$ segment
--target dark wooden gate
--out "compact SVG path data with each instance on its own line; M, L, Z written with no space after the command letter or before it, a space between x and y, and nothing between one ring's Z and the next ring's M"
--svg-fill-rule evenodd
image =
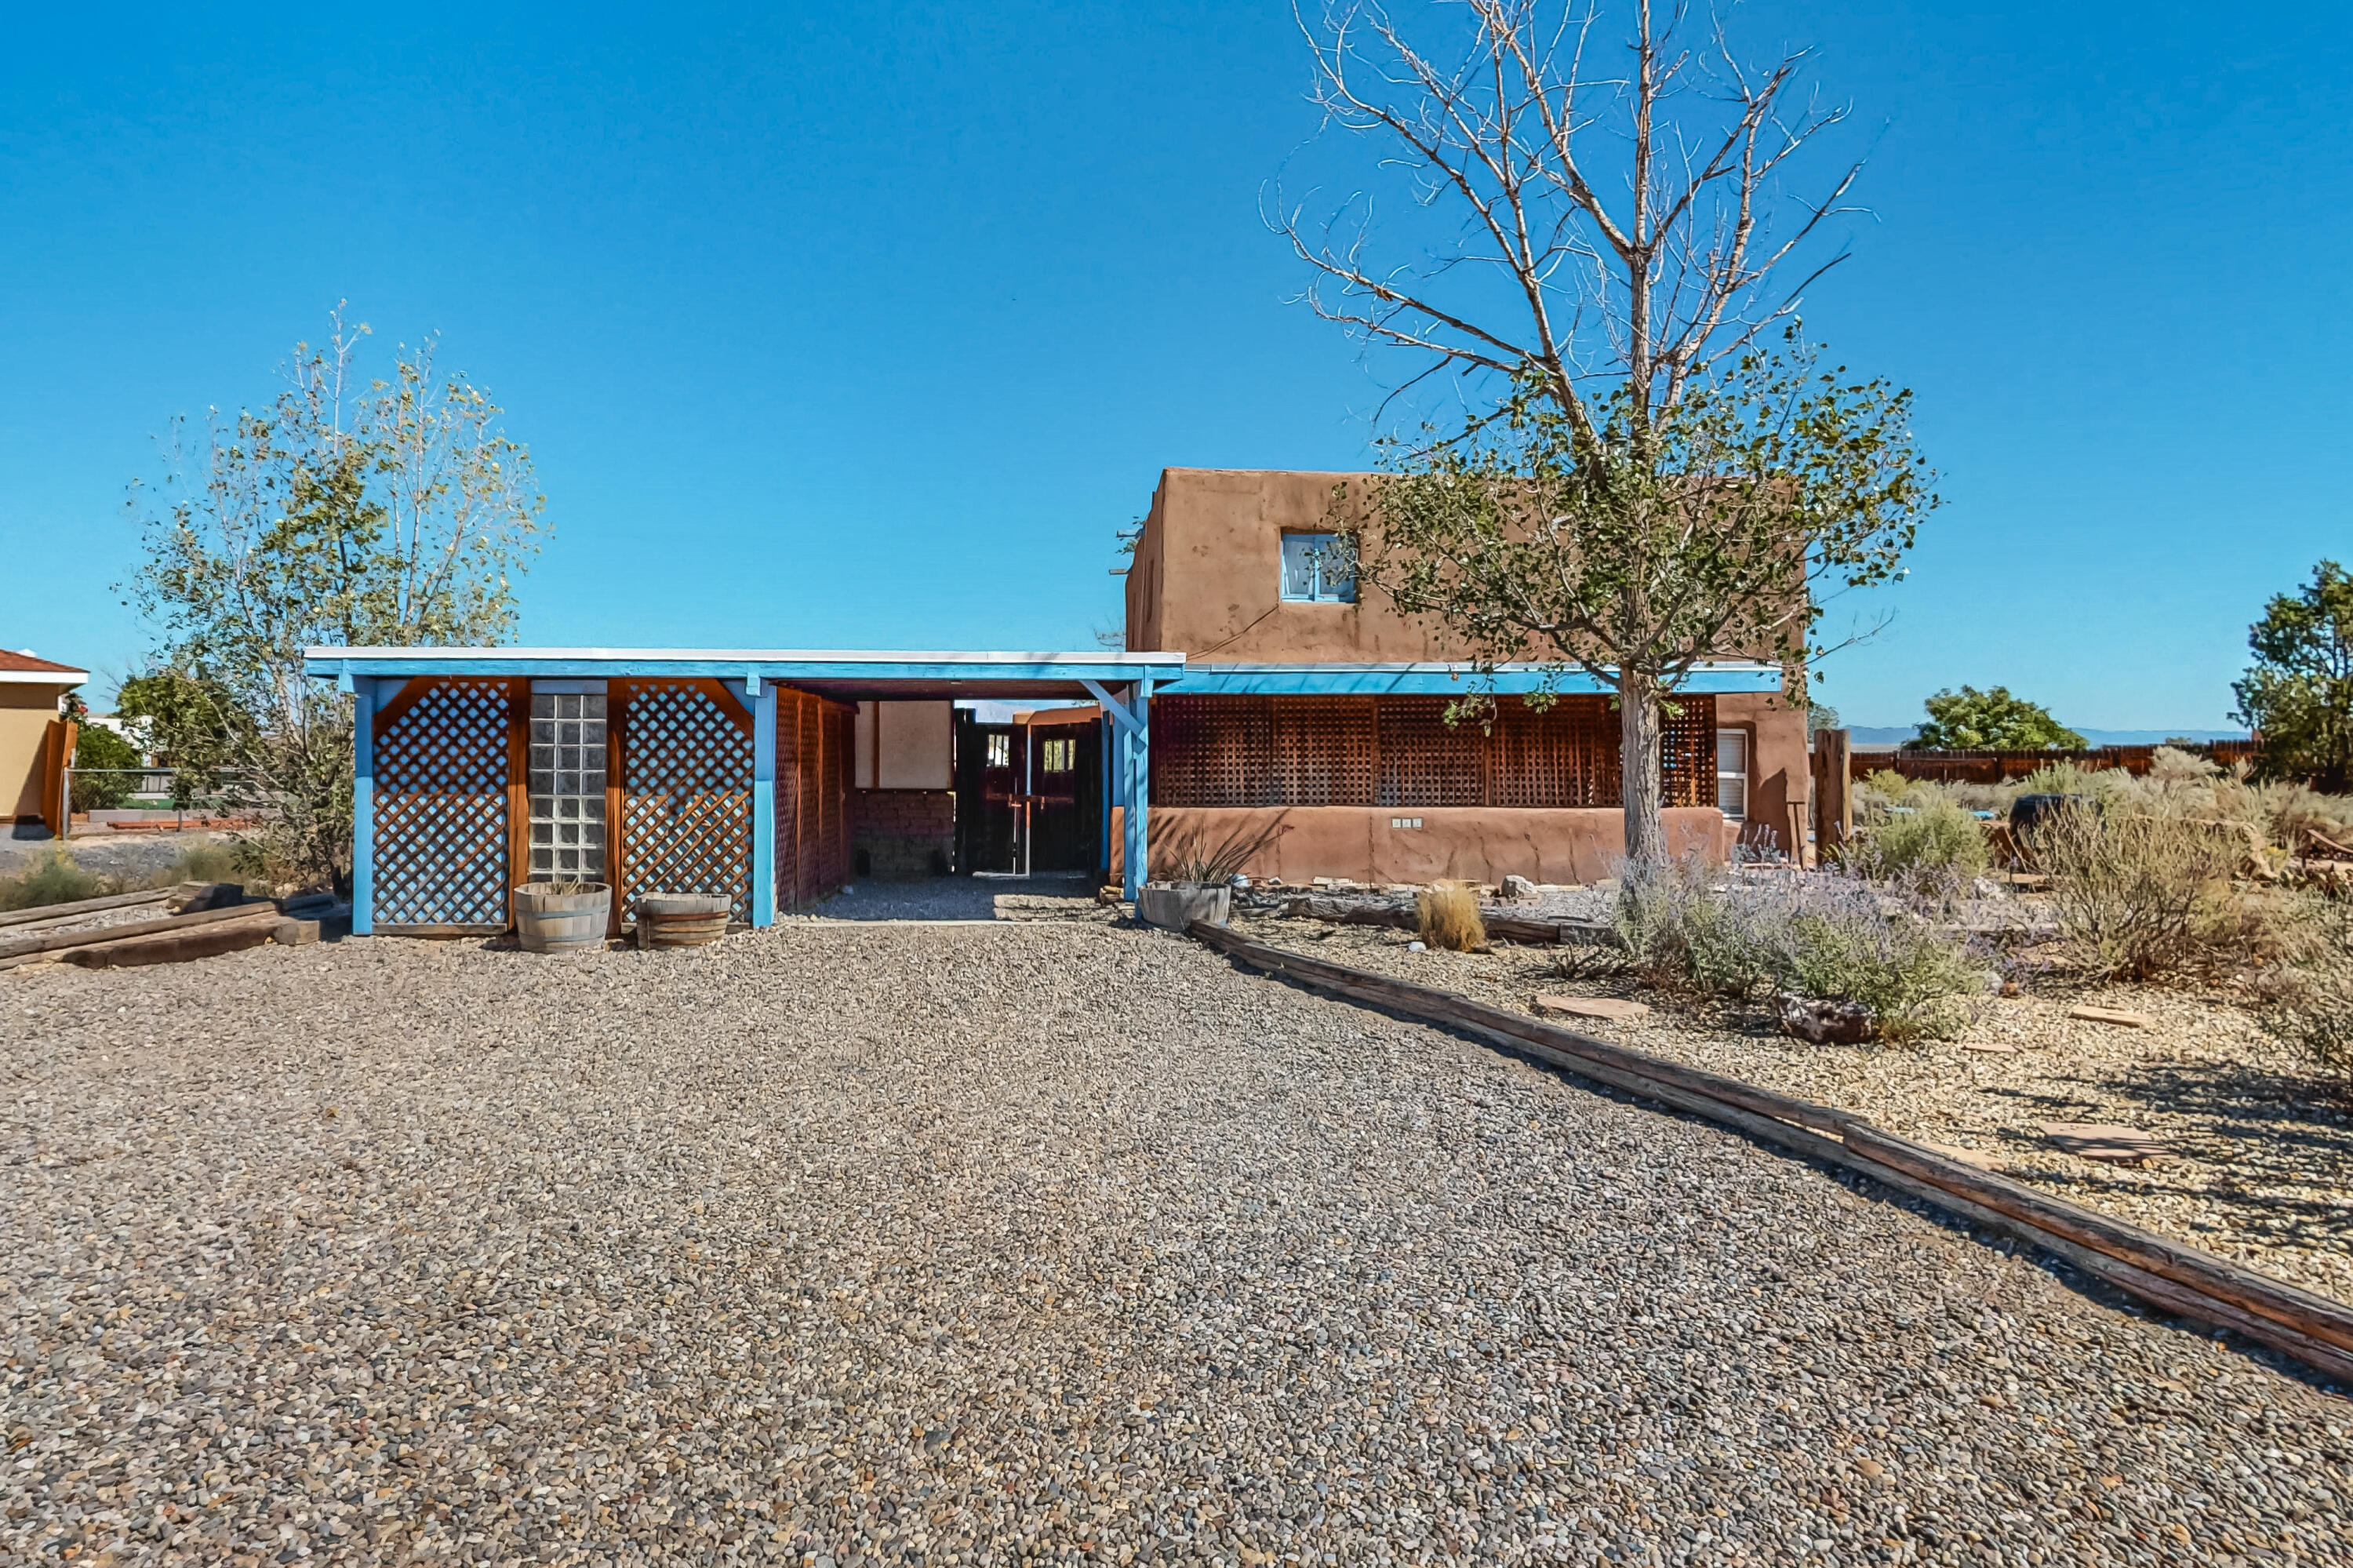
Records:
M958 872L1035 874L1093 871L1100 857L1102 774L1101 726L1091 717L1083 722L980 723L966 710L958 710L955 736Z
M1009 724L981 724L970 710L956 710L955 736L957 853L955 870L961 874L1017 872L1018 798L1023 792L1022 747L1017 744L1017 727Z

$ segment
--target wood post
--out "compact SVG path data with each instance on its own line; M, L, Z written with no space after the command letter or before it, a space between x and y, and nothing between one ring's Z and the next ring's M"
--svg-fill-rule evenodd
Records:
M1814 824L1818 862L1828 863L1852 836L1851 768L1852 764L1851 731L1842 728L1816 731L1810 756L1814 801Z

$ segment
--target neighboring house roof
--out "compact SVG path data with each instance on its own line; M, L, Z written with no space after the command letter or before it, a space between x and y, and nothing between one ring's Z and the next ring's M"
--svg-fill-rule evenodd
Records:
M0 683L45 684L69 686L81 684L89 679L89 671L40 659L28 654L0 651Z

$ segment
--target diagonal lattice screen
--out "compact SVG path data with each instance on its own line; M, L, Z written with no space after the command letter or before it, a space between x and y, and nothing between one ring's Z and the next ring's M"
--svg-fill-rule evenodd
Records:
M375 736L374 920L378 931L411 927L504 929L508 921L509 821L506 792L511 715L508 688L502 681L436 680L406 707L391 708Z
M749 919L752 864L753 737L748 715L700 682L640 682L617 689L621 793L621 863L618 894L631 915L639 895L648 892L725 894L731 898L731 918Z

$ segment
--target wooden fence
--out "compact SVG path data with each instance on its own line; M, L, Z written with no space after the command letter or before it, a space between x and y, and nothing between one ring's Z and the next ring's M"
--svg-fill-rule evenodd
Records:
M2064 751L1934 750L1852 751L1850 766L1852 778L1888 768L1908 779L1947 782L1997 784L2018 780L2057 763L2069 763L2087 770L2120 769L2137 777L2151 771L2156 746L2122 746ZM2260 747L2257 741L2218 741L2191 748L2227 768L2238 760L2253 760Z

